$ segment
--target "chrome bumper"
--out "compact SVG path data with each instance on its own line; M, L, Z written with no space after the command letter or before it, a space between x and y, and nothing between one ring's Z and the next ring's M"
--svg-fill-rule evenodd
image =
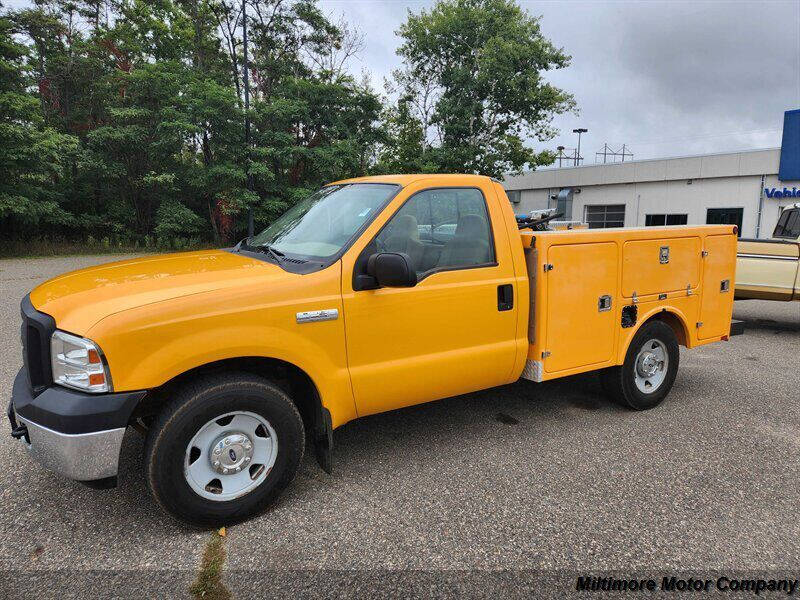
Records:
M68 478L81 481L97 480L117 476L119 457L125 428L120 428L81 434L69 434L61 433L35 423L16 414L16 419L27 428L27 440L23 439L28 451L33 458L49 469Z

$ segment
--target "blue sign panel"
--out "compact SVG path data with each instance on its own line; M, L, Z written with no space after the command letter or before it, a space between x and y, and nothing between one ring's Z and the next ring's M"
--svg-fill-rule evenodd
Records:
M800 180L800 110L785 111L782 142L778 179L782 181L795 181Z

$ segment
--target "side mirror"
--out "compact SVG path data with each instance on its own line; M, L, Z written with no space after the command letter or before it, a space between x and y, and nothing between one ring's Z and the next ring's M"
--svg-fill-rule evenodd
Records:
M409 256L404 253L383 252L371 255L368 260L367 265L367 272L369 276L373 277L379 286L392 287L414 287L417 283L417 276L412 264Z

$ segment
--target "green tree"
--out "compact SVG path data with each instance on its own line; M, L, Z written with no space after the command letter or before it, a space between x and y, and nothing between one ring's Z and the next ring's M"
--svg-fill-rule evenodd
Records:
M428 151L425 136L425 129L422 122L414 113L411 107L409 98L404 96L393 106L386 108L383 118L386 131L386 142L382 145L376 166L371 170L381 173L391 173L414 172L418 173L435 172L437 167L433 159L432 153Z
M553 116L575 108L573 97L544 80L543 73L549 70L567 67L570 57L542 36L538 18L530 16L513 0L439 0L431 10L410 15L397 33L404 39L398 51L404 67L395 74L396 85L409 99L408 103L425 133L425 156L441 171L481 173L494 176L552 162L552 152L537 152L525 143L530 137L544 142L556 134L550 125Z
M364 81L357 81L347 70L348 61L362 46L362 38L343 22L334 23L323 14L314 0L248 0L251 61L251 147L245 147L242 74L241 3L237 0L33 0L27 8L4 13L22 45L3 29L3 104L0 108L6 155L0 219L31 219L50 224L44 234L56 233L67 238L108 238L112 246L156 239L162 244L180 248L200 240L226 244L244 233L246 208L253 205L260 228L298 199L328 181L367 173L375 164L377 148L388 141L380 122L382 102ZM19 238L27 234L22 225L12 234ZM254 189L248 190L248 170Z
M254 0L250 3L251 75L252 86L251 109L253 144L250 169L258 197L255 214L259 226L266 224L295 202L323 184L332 180L365 174L373 164L377 147L385 138L380 127L381 101L365 83L356 81L346 70L348 59L360 49L360 38L343 24L330 21L313 1ZM227 19L234 19L234 4L227 3ZM241 45L234 39L226 42L226 47L239 49ZM241 58L233 54L231 62L241 62Z
M65 166L70 155L76 150L77 141L74 137L62 134L45 124L39 99L28 91L31 81L26 59L29 55L27 48L14 40L15 25L6 16L0 16L0 220L3 230L13 233L24 229L31 230L37 226L70 225L71 215L60 206L63 199L60 185L65 176Z

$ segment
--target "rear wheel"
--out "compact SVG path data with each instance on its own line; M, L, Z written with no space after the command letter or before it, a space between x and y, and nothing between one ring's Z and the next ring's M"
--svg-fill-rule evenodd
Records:
M612 399L633 410L647 410L660 404L673 386L679 364L679 351L677 339L671 327L661 321L652 321L645 324L636 334L630 344L623 365L604 370L600 375L603 389Z
M201 526L219 526L243 520L264 510L293 479L303 455L304 435L302 420L293 402L279 387L262 378L244 373L235 373L198 381L180 390L175 399L164 408L149 431L145 448L145 464L147 481L156 500L171 515L190 524Z

